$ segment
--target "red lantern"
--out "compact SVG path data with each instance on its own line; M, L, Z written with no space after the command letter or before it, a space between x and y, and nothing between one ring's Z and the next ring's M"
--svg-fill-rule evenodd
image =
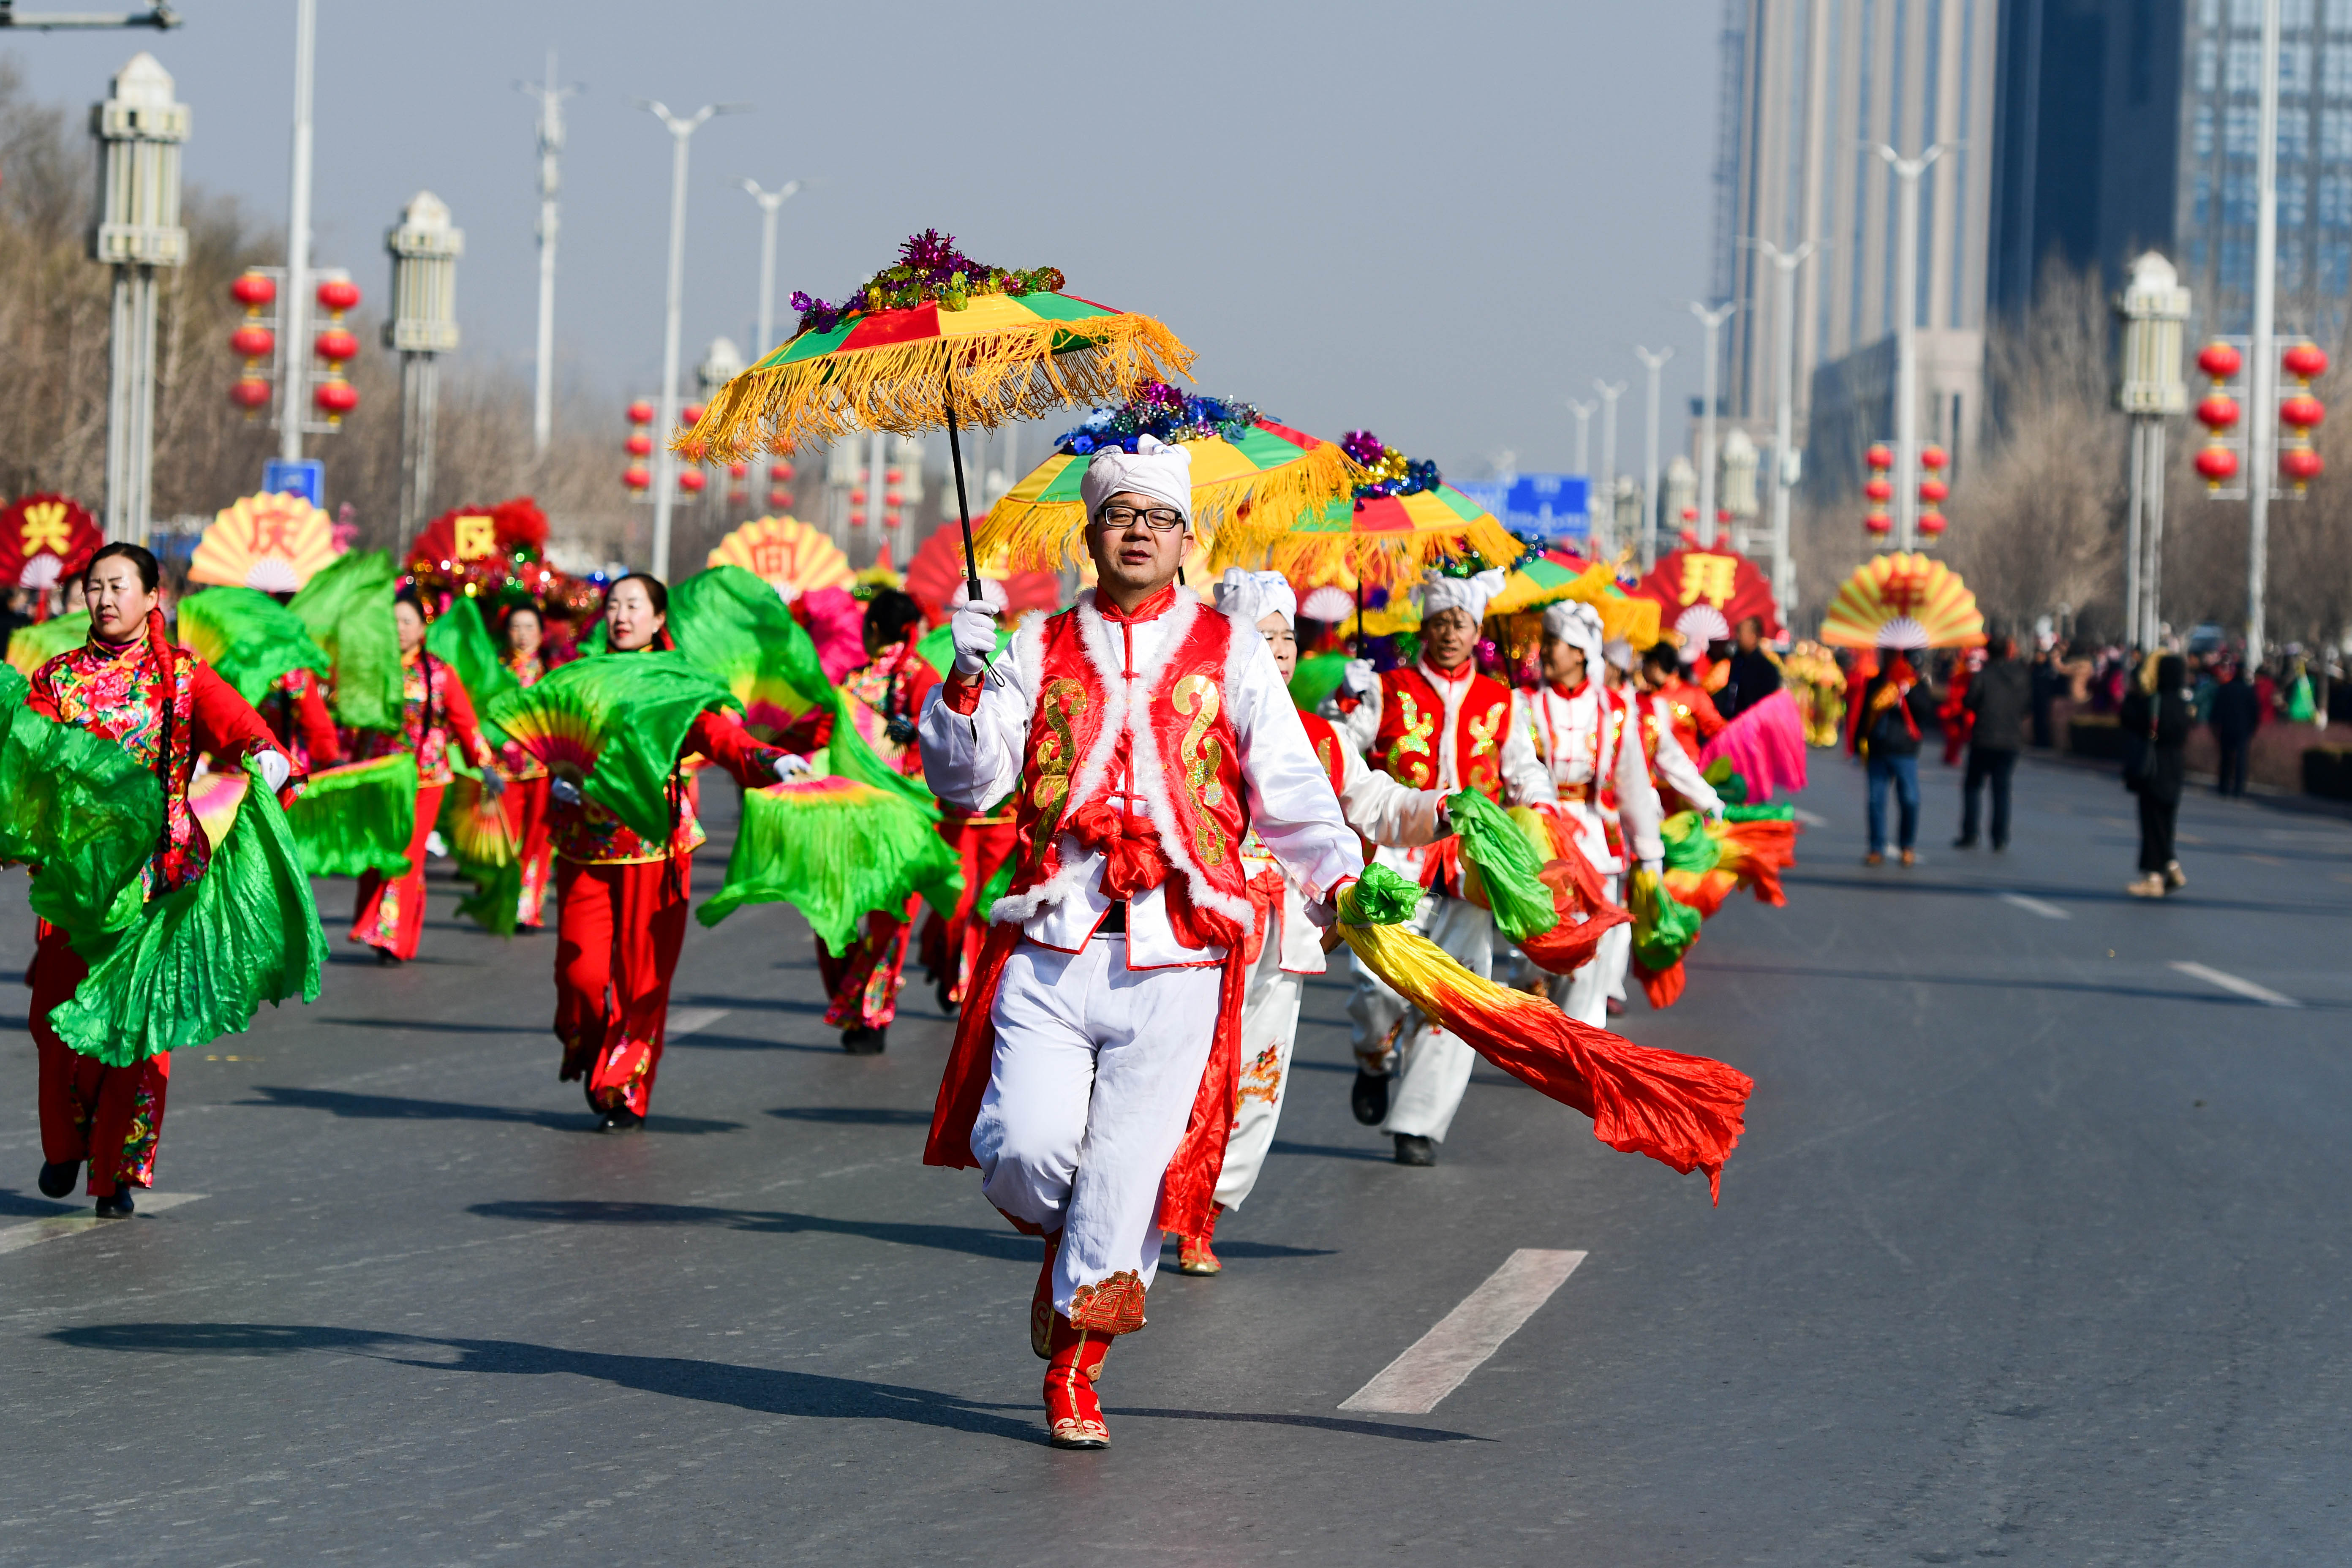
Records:
M2304 342L2288 349L2282 357L2282 366L2291 374L2305 382L2324 374L2328 365L2328 356L2313 343Z
M245 377L233 384L228 393L230 400L251 414L265 406L270 399L271 388L268 382L257 377Z
M2197 363L2200 370L2218 382L2226 381L2237 375L2242 366L2242 357L2235 348L2226 343L2217 342L2208 344L2199 354Z
M639 432L631 435L625 442L625 448L631 457L642 458L651 456L653 449L653 441L649 435Z
M862 510L866 501L866 491L862 488L853 488L849 493L850 503L853 508Z
M886 525L891 527L898 527L901 521L901 513L896 508L886 510L884 520Z
M1940 535L1945 531L1948 524L1947 520L1939 513L1931 510L1921 515L1916 523L1919 533L1931 538Z
M771 490L768 495L768 505L771 510L778 511L788 511L794 500L791 491L780 489Z
M1872 468L1883 469L1892 468L1895 459L1892 450L1883 443L1874 443L1865 453L1865 464Z
M359 398L357 391L345 381L335 380L320 384L314 391L313 399L317 407L327 416L331 423L335 423L356 407Z
M1942 502L1948 495L1948 487L1941 480L1931 477L1921 481L1918 491L1920 500L1931 506Z
M319 332L314 341L314 348L319 357L338 365L355 357L360 349L356 335L342 327L331 327Z
M1921 467L1932 472L1944 468L1948 461L1948 456L1945 449L1931 444L1921 450L1917 459Z
M268 328L250 324L240 327L232 332L229 342L233 352L248 360L257 360L271 355L275 345L274 334Z
M1882 536L1890 532L1893 525L1891 516L1882 511L1874 511L1864 518L1864 527L1870 534Z
M626 417L630 423L639 425L650 424L656 415L653 404L642 399L631 402L626 410Z
M727 465L729 475L732 479L740 480L748 476L749 467L747 462L736 461Z
M704 489L708 482L707 478L699 468L688 467L681 469L678 475L677 482L680 489L689 494L698 494Z
M2197 407L2195 417L2215 432L2229 429L2239 422L2241 411L2237 401L2223 394L2217 393L2204 399Z
M2282 401L2279 407L2279 416L2282 424L2294 430L2304 431L2317 426L2325 417L2325 409L2319 400L2305 393L2293 395Z
M331 312L340 313L355 309L362 300L362 292L356 285L346 279L331 279L320 283L316 292L317 302L324 309Z
M1891 480L1883 477L1874 477L1864 483L1863 489L1867 499L1874 502L1883 504L1891 500L1894 493L1894 486Z
M703 405L698 404L688 404L679 410L680 422L689 427L698 424L706 412Z
M2239 458L2234 451L2223 447L2210 447L2199 452L2194 461L2195 469L2208 481L2210 487L2216 488L2235 476L2239 469Z
M248 272L238 277L232 284L231 292L234 299L250 311L257 312L260 308L274 301L277 292L277 285L274 279L263 274Z
M794 468L789 461L778 460L771 466L770 473L772 482L788 483L794 478Z
M1682 521L1685 522L1696 521L1698 516L1696 507L1686 507L1682 510Z
M631 465L623 475L625 485L634 490L642 490L649 487L652 478L650 472L641 465Z
M2281 453L2279 460L2282 472L2300 489L2322 472L2325 464L2316 450L2305 447L2290 447Z

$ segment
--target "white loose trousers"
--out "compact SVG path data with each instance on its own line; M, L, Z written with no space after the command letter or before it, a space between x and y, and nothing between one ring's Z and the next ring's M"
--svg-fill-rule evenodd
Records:
M1238 1081L1236 1114L1214 1200L1228 1210L1238 1207L1253 1189L1273 1142L1286 1087L1302 996L1302 976L1281 969L1281 943L1271 933L1250 976L1240 1027L1241 1068Z
M1349 1006L1355 1048L1363 1069L1378 1073L1386 1066L1382 1045L1391 1028L1402 1018L1395 1070L1402 1072L1382 1131L1391 1134L1423 1136L1443 1142L1469 1081L1476 1054L1458 1037L1430 1023L1386 984L1358 963L1355 991ZM1463 899L1433 894L1424 899L1403 928L1426 938L1481 979L1492 977L1495 929L1490 912Z
M1053 1287L1055 1310L1068 1315L1077 1289L1129 1270L1148 1288L1155 1275L1163 1239L1156 1222L1165 1172L1181 1139L1206 1065L1217 1022L1222 966L1129 970L1124 936L1097 934L1075 954L1024 942L1008 958L992 1010L996 1043L988 1087L971 1137L985 1194L1001 1211L1062 1235Z
M1602 933L1592 959L1566 976L1553 976L1549 987L1554 1003L1570 1017L1593 1027L1607 1028L1607 1001L1612 997L1624 998L1623 984L1630 957L1632 926L1622 921ZM1612 904L1620 902L1622 878L1612 875L1604 879L1605 897Z

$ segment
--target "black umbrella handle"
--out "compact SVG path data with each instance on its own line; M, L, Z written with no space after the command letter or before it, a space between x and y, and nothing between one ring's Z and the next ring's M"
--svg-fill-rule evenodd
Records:
M971 599L978 600L982 593L977 571L975 549L970 517L958 423L952 401L952 386L950 382L945 392L946 427L949 437L967 572L968 593Z

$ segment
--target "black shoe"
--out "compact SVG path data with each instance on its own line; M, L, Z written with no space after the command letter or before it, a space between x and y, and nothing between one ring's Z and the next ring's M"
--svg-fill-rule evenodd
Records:
M1433 1166L1435 1163L1435 1149L1433 1141L1427 1137L1402 1134L1394 1134L1394 1162L1402 1165L1423 1167Z
M1952 847L1956 849L1965 849L1975 848L1978 840L1973 837L1962 837L1952 841Z
M386 948L377 948L375 951L378 966L396 966L405 963L396 953Z
M112 1218L128 1217L133 1214L135 1206L131 1189L119 1187L114 1194L97 1199L95 1208L96 1216L101 1218Z
M950 982L944 978L936 982L934 987L935 998L941 1013L949 1016L957 1016L960 1012L959 1004L952 998Z
M2006 851L2008 847L2007 840L1995 840L1990 847L1993 853L2001 853Z
M69 1195L79 1173L81 1163L78 1160L68 1162L44 1162L37 1184L39 1191L46 1196L59 1200Z
M1605 1000L1605 1016L1622 1016L1626 1014L1627 1006L1625 1002L1613 996Z
M887 1047L887 1030L861 1026L844 1030L841 1037L841 1047L847 1055L857 1056L881 1054Z
M1390 1080L1388 1076L1370 1074L1360 1068L1350 1092L1351 1111L1360 1124L1375 1127L1386 1118L1389 1104Z
M645 1118L625 1108L616 1108L602 1112L597 1131L601 1132L625 1131L641 1129L645 1123Z

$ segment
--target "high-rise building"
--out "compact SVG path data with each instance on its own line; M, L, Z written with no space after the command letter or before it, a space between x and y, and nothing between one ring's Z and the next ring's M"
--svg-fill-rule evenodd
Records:
M1921 438L1946 445L1963 466L1972 452L1980 404L2000 0L1727 0L1722 107L1727 124L1717 174L1715 277L1718 295L1742 306L1726 334L1725 415L1761 439L1771 425L1776 384L1773 270L1753 240L1789 251L1811 239L1818 248L1797 277L1795 336L1796 441L1806 452L1807 483L1834 496L1859 486L1863 448L1894 431L1894 341L1900 304L1896 178L1875 150L1883 143L1909 157L1935 143L1944 150L1922 177L1917 282Z
M2046 264L2095 266L2117 288L2134 255L2153 247L2174 260L2196 303L2195 332L2246 332L2252 318L2263 0L2011 0L2003 8L1990 300L1995 311L2022 310ZM2352 278L2352 0L2283 0L2278 165L2278 295L2281 327L2326 333L2339 321Z

